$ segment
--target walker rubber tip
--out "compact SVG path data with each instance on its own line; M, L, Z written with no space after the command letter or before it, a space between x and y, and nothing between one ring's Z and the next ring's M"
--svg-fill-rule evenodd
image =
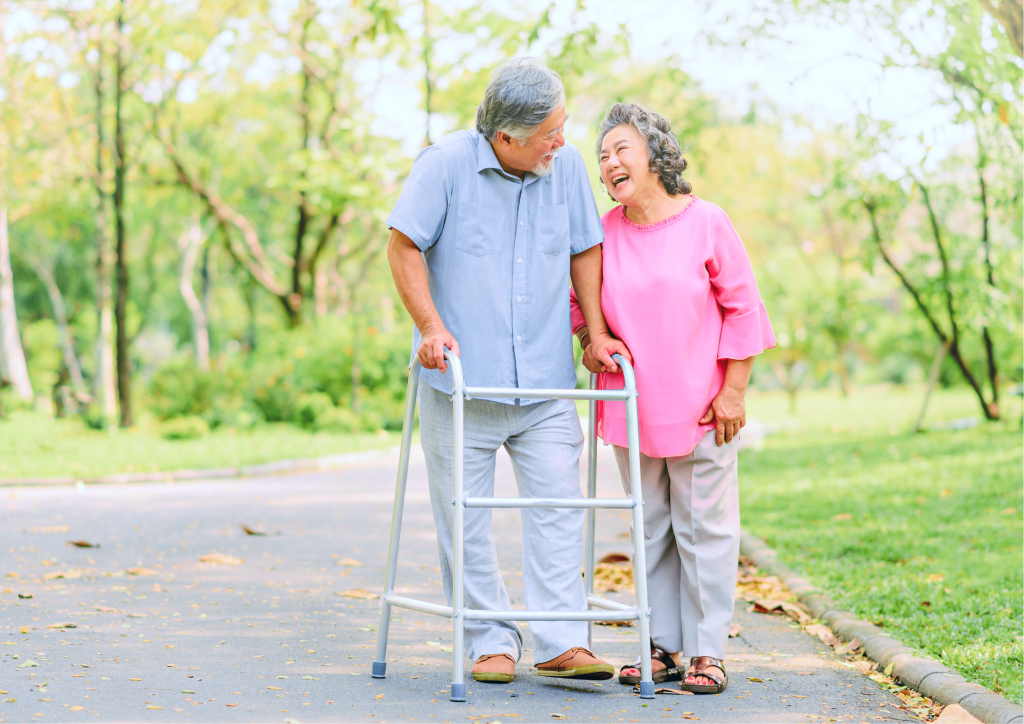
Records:
M463 683L453 683L451 686L451 691L450 700L454 702L466 702L466 685ZM653 694L653 682L652 684L652 696Z
M386 661L373 661L372 666L372 678L378 678L382 679L386 677Z
M655 698L654 681L640 681L640 699L651 699Z

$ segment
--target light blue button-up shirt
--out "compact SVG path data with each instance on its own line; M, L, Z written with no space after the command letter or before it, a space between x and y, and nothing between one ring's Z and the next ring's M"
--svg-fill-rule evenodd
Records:
M561 148L552 173L542 178L527 172L522 180L503 171L489 142L477 132L459 131L420 152L387 223L410 238L423 252L432 299L444 325L458 342L466 386L567 389L575 387L569 302L569 257L603 242L603 230L580 151L568 143ZM423 369L420 379L439 391L452 392L451 373ZM420 338L416 330L413 349L415 354ZM540 401L523 399L522 405Z

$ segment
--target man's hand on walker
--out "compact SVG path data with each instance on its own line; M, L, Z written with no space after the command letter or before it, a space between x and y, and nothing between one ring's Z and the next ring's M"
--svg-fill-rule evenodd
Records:
M444 348L446 347L457 356L461 356L457 342L444 326L440 324L421 330L421 344L418 350L417 355L422 366L427 369L437 369L443 374L447 372L447 363L444 357Z
M716 444L720 446L733 440L746 424L744 392L724 386L711 403L711 407L699 421L701 425L716 421Z
M601 333L590 337L590 343L584 353L583 364L590 372L606 372L617 373L619 368L612 358L612 354L621 354L631 365L633 360L628 348L623 342L607 333Z

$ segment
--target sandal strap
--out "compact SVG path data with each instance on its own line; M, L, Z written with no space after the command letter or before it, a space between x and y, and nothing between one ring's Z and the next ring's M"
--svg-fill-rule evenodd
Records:
M670 654L664 650L652 644L651 649L651 657L653 660L657 660L666 665L667 669L671 669L676 667L676 665Z
M717 658L709 656L698 656L696 657L691 657L690 662L693 669L691 676L703 676L714 681L717 686L723 686L725 679L715 674L705 671L708 667L713 666L718 667L725 674L724 662Z

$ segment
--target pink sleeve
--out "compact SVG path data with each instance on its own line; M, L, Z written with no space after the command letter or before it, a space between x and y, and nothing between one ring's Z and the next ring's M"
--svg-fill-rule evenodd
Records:
M750 261L743 244L725 212L721 212L712 223L712 254L707 266L714 294L723 314L723 324L717 359L744 359L761 353L776 346L776 340L767 311L760 296Z
M577 297L574 290L570 286L570 306L572 331L574 335L579 329L587 324Z

